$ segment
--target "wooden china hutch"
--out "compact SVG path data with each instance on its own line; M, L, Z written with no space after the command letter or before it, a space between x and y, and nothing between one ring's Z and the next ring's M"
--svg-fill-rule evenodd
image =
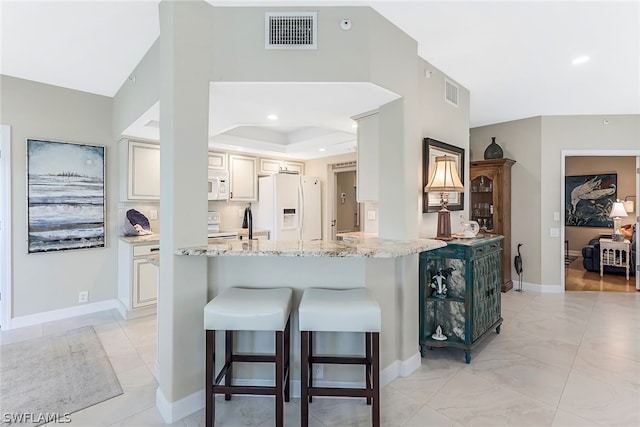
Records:
M470 200L471 204L470 211L471 220L477 221L480 226L481 232L493 234L503 235L502 245L501 292L507 292L513 288L511 274L511 168L515 161L507 158L470 161Z

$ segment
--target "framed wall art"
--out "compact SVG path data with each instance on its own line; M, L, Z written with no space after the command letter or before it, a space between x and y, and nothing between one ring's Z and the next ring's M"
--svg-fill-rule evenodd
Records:
M603 227L613 228L613 221L609 216L612 206L616 199L617 187L617 174L611 174L565 176L565 226Z
M28 253L34 253L103 247L105 246L105 147L63 142L32 139L27 139L27 173Z
M435 166L435 157L447 155L454 157L460 179L464 185L464 149L430 138L423 138L423 177L422 190L427 185L429 177L429 173ZM438 212L441 208L440 193L423 193L423 213L432 212ZM448 194L448 211L464 210L464 192L453 192Z

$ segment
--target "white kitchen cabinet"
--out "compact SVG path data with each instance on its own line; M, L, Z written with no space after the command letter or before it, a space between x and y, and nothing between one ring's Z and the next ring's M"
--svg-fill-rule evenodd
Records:
M120 158L121 170L121 200L125 201L132 200L159 200L160 196L160 147L158 144L127 140L120 141L119 149L121 154ZM123 170L126 165L127 170Z
M358 147L357 152L357 202L374 202L378 201L379 193L379 148L378 125L378 111L364 114L356 119L358 125L357 140Z
M254 157L231 154L229 156L229 171L230 189L229 200L233 201L250 202L257 201L257 159Z
M293 172L297 172L301 175L304 175L304 166L305 166L303 162L293 161L285 161L284 164L284 168L286 171Z
M158 267L147 260L148 256L159 252L159 244L146 245L138 245L120 241L118 253L119 262L118 287L118 297L120 304L119 310L124 319L128 319L156 313L158 277Z
M266 158L260 158L260 175L268 175L278 173L281 171L296 172L302 175L304 174L304 162L286 160Z
M208 151L208 168L218 170L227 170L227 154L222 152L212 151Z

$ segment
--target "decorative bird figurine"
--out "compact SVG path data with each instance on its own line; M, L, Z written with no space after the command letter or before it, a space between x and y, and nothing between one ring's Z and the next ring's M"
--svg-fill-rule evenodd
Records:
M519 288L515 290L518 292L522 292L522 280L523 266L523 262L522 257L520 251L520 247L524 245L520 243L519 243L517 247L517 251L518 253L514 258L514 265L517 275L518 273L519 279Z

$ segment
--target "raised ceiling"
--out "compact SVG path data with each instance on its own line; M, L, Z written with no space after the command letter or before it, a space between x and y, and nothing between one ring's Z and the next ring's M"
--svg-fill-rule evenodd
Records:
M636 1L407 1L208 1L215 6L335 6L370 5L418 42L418 54L471 91L470 127L474 127L538 115L591 114L595 115L640 114L640 2ZM0 73L112 97L159 34L158 1L2 1L0 5L1 33L1 50ZM272 125L264 131L275 139L299 140L304 134L321 135L322 128L349 133L346 128L322 125L321 111L310 111L308 116L295 123L280 123L280 131ZM241 138L265 125L243 117L228 137ZM587 54L591 60L580 65L572 65L572 59Z

